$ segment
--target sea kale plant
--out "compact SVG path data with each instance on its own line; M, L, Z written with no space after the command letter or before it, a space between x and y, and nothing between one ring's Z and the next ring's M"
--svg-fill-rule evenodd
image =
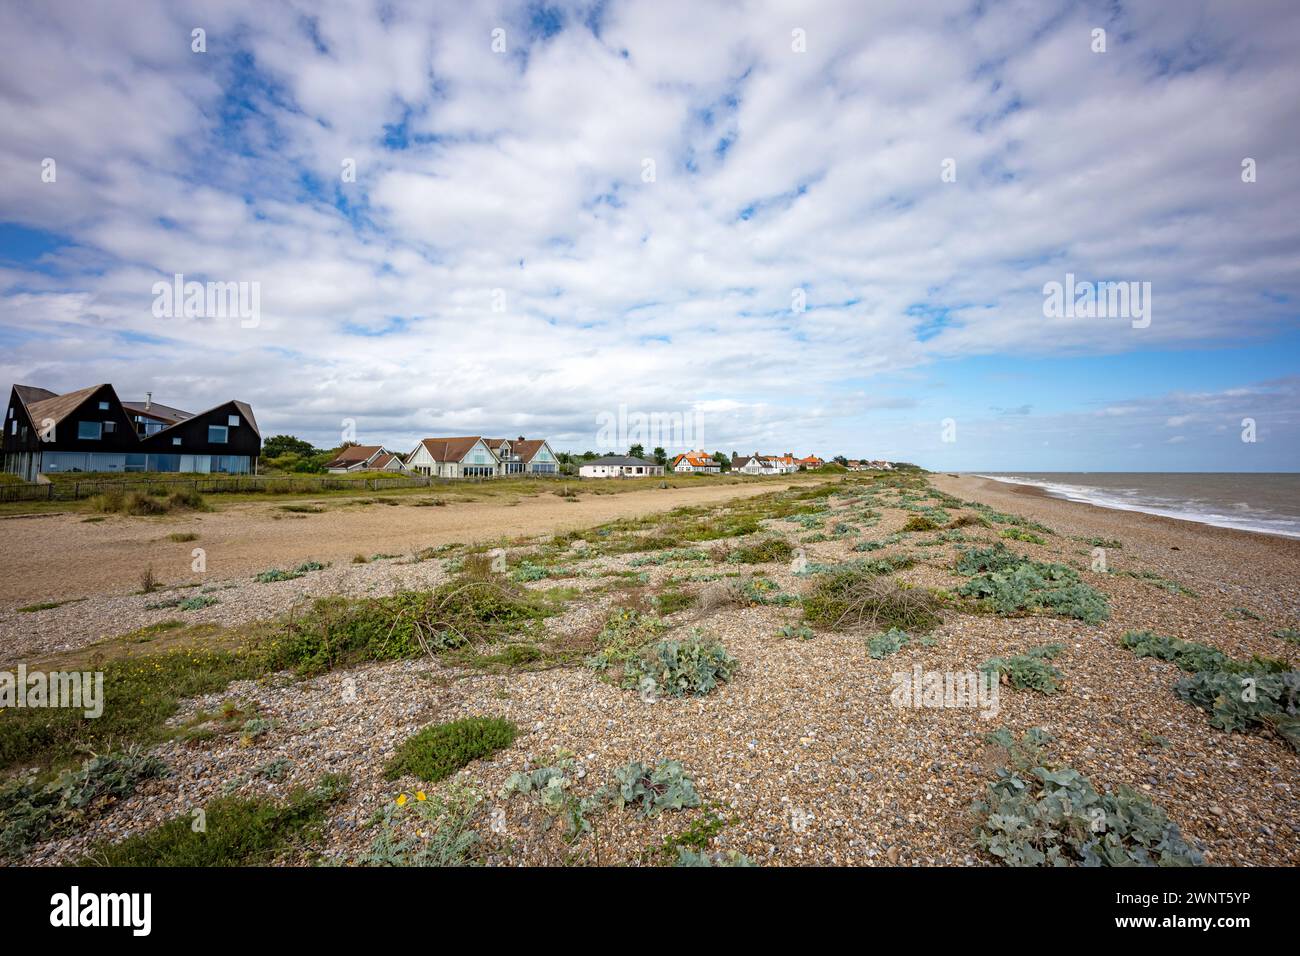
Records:
M1026 611L1047 611L1093 624L1106 620L1109 616L1108 597L1081 580L1074 569L1062 564L1037 562L1018 556L999 543L990 548L963 551L956 565L960 573L977 575L957 589L960 595L975 598L996 613L1008 615Z
M1058 766L1046 759L1043 747L1052 739L1045 732L1033 728L1018 741L1005 729L989 735L989 741L1007 750L1008 764L997 771L997 781L988 785L987 794L971 807L980 819L978 837L981 847L1009 866L1186 866L1203 864L1202 854L1184 839L1178 826L1146 796L1123 785L1115 792L1098 793L1086 777L1071 768Z
M738 666L738 661L728 653L721 643L696 629L687 640L662 640L649 645L638 655L628 660L623 671L622 686L632 688L647 688L650 681L658 694L673 697L706 694L733 676Z
M1176 682L1175 693L1182 699L1207 711L1212 727L1232 732L1244 732L1257 727L1266 727L1279 735L1295 750L1300 751L1300 672L1285 661L1257 656L1245 661L1232 658L1218 649L1202 644L1142 631L1129 631L1121 639L1121 644L1140 657L1153 657L1173 662L1190 675Z
M1057 656L1064 647L1060 644L1051 644L1009 657L993 657L981 665L981 670L999 679L1005 677L1010 684L1017 689L1030 689L1049 695L1055 693L1063 676L1062 672L1047 662Z

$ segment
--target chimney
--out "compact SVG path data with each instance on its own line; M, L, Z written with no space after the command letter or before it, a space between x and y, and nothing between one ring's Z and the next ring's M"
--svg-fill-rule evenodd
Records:
M151 391L147 391L146 394L145 410L149 410L151 407L151 398L152 394Z

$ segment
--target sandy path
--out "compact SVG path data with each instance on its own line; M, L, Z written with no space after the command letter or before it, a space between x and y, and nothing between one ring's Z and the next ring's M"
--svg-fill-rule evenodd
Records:
M192 549L205 549L208 575L214 579L309 561L350 561L355 554L401 554L449 543L466 543L584 528L611 520L773 492L802 482L764 480L746 484L639 490L614 494L585 494L567 500L546 492L512 501L452 502L443 507L415 507L416 496L401 496L399 506L347 504L345 499L325 499L325 514L293 514L280 510L286 499L233 505L212 513L147 518L115 517L89 524L80 513L0 519L0 604L14 605L136 590L147 566L164 584L191 580ZM167 535L180 532L200 535L194 542L172 542Z

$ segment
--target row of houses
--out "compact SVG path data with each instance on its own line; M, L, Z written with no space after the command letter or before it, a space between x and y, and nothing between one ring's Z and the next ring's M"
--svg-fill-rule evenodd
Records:
M740 473L758 475L772 475L789 474L802 470L812 470L826 464L823 460L813 454L804 458L796 458L791 451L781 455L761 455L756 452L751 456L733 456L730 469Z
M332 474L356 471L385 471L441 478L488 477L519 475L553 475L559 472L558 458L545 439L526 439L523 435L513 440L471 436L423 439L407 454L399 454L380 445L371 446L355 445L343 449L326 467Z
M250 405L233 399L196 414L154 401L149 391L143 401L122 401L109 383L60 394L37 386L13 385L0 444L4 470L34 482L39 475L69 472L163 472L245 474L255 473L262 440ZM465 437L425 438L405 454L381 445L352 445L342 449L325 467L332 473L379 471L444 478L559 474L558 456L545 439ZM581 478L602 478L663 476L667 470L679 474L718 474L723 464L702 449L676 455L667 466L639 457L611 455L587 461L578 468ZM731 471L753 475L778 475L819 468L825 463L817 456L754 455L732 456ZM849 470L890 469L892 464L880 461L849 461Z

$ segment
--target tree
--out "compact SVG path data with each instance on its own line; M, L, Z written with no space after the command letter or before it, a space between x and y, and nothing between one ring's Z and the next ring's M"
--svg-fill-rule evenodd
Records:
M302 456L310 456L316 453L316 449L308 442L289 435L277 435L265 439L263 444L262 455L268 458L276 458L286 454L296 454Z
M731 468L731 461L722 451L715 451L712 457L714 460L720 464L722 472L729 472Z
M643 458L645 453L643 445L639 444L635 444L628 450L628 456L635 458Z
M653 454L654 460L657 465L665 465L667 462L667 457L666 450L662 447L655 447Z
M847 467L848 461L843 455L837 455L831 460L843 466Z

